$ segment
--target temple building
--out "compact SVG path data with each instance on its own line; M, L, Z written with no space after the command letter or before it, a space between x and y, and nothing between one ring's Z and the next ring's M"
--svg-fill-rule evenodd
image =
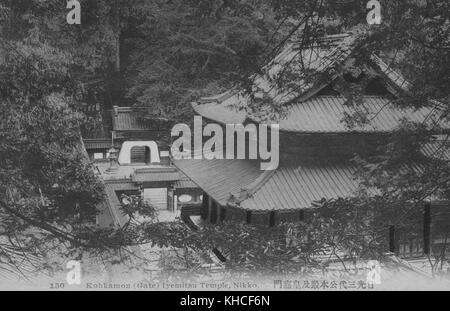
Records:
M234 89L219 95L200 99L192 104L193 110L207 122L221 124L224 128L226 124L279 124L279 151L280 163L276 170L261 171L258 160L236 159L188 159L174 160L175 166L204 191L201 214L204 220L213 224L226 220L239 221L272 227L283 221L307 220L317 200L352 196L359 188L359 182L355 176L356 169L351 160L356 153L369 154L395 129L405 120L426 123L432 125L440 121L439 102L429 107L417 109L400 109L391 102L401 93L408 90L410 84L379 57L374 55L351 71L346 71L347 65L355 62L354 56L359 52L353 34L342 34L327 37L301 50L296 43L291 43L264 68L264 74L254 77L255 86L252 100L245 92ZM351 85L364 84L361 104L352 107L345 90L339 85L342 80ZM318 79L299 78L292 83L277 83L286 67L293 72L314 71ZM423 252L423 241L419 240L403 247L405 255ZM359 109L364 112L361 123L349 124L345 120ZM399 248L399 241L390 248ZM279 112L273 113L274 105ZM253 105L259 99L260 105Z

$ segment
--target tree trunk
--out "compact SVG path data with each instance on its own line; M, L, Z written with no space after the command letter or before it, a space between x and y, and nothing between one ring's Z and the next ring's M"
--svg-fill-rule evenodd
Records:
M119 0L115 0L114 5L114 22L115 42L115 70L116 72L120 72L121 67L120 60L120 35L121 31L120 22L120 15Z

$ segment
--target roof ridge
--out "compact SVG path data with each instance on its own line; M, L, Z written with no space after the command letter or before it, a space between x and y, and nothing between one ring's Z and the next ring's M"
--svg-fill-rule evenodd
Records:
M337 41L334 45L330 46L328 51L325 56L323 56L319 67L318 70L324 72L337 63L345 60L351 54L355 47L356 37L350 32L325 36L319 39L320 43L328 41ZM210 96L202 97L191 103L192 106L196 106L202 104L215 102L219 104L233 96L243 91L235 88L237 87L233 87L228 90L219 94ZM297 48L293 42L289 42L280 53L275 56L268 64L273 64L281 56L290 52ZM311 87L319 90L327 85L320 85ZM309 90L300 94L297 98L311 91L311 88ZM249 77L256 79L259 75L254 74ZM316 94L316 92L312 92L306 99ZM306 47L303 49L313 48L314 46ZM271 66L267 65L265 67Z
M370 56L374 63L378 66L378 68L384 76L385 75L388 80L403 91L408 91L412 86L411 82L406 79L402 73L392 67L390 63L389 66L384 60L383 62L382 58L373 53ZM396 80L388 75L392 74L396 76Z
M236 90L233 88L230 89L222 93L216 95L203 97L199 98L198 100L193 102L192 104L196 103L197 104L201 104L215 102L222 102L234 95L236 94Z

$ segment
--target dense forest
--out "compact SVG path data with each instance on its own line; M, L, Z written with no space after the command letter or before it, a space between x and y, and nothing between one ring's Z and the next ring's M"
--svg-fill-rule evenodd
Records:
M322 36L350 31L357 35L361 59L374 52L404 74L413 86L395 101L400 106L420 107L429 104L430 99L442 102L443 118L448 117L450 74L450 3L445 0L433 1L429 0L381 1L381 25L368 25L366 19L368 12L366 0L109 0L81 0L81 24L67 24L66 0L0 0L0 261L14 268L13 254L20 248L26 254L39 257L60 250L70 256L82 250L100 252L134 244L151 242L199 251L219 245L226 247L232 235L242 237L230 264L233 268L286 270L299 268L289 259L301 255L305 263L316 248L310 245L297 249L274 242L293 225L287 224L268 232L240 224L230 224L196 233L191 232L181 224L147 224L131 234L101 230L86 223L103 197L102 188L80 147L81 132L95 132L99 125L96 119L83 113L83 104L100 104L103 109L111 109L112 105L146 107L149 116L165 117L174 121L185 120L193 114L190 102L202 96L216 94L233 87L251 92L253 88L252 76L261 72L265 64L281 51L288 41L297 41L306 46ZM430 195L450 196L450 176L448 164L437 160L423 160L424 169L418 174L400 169L401 163L414 158L420 145L431 139L430 131L417 124L406 124L393 135L382 156L370 159L359 159L366 186L381 188L381 195L374 199L362 198L324 202L323 212L314 224L299 224L298 232L304 232L319 227L341 230L344 244L360 252L372 246L351 238L357 232L377 230L365 227L364 216L349 225L350 218L341 219L330 211L339 208L352 216L356 209L369 212L382 206L407 206L406 210L394 210L387 218L410 212L415 203ZM316 239L325 244L333 238L328 234L333 230L323 230ZM289 77L278 77L284 84Z

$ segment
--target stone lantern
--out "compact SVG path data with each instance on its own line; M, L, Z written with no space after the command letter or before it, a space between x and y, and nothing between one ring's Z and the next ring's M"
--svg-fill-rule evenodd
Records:
M109 156L110 165L109 168L108 167L107 172L112 172L117 170L119 166L118 161L118 150L113 147L115 146L113 146L108 150Z

